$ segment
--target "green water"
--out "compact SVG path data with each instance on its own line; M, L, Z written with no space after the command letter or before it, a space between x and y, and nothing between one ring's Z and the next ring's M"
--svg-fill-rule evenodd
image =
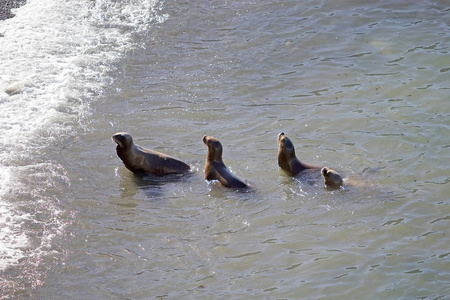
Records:
M111 76L115 81L91 105L91 111L77 137L68 138L54 156L64 167L71 183L63 209L74 213L74 220L60 246L67 251L63 262L49 270L44 284L35 291L37 298L122 299L446 299L450 296L449 225L449 118L450 60L449 7L445 2L427 1L404 3L353 1L315 1L246 1L236 2L208 1L166 1L162 12L169 15L168 21L154 25L146 35L135 38L146 46L131 51L115 66ZM192 175L173 181L138 179L122 166L110 136L117 131L126 131L133 135L137 144L170 154L190 164L194 170ZM307 163L330 166L367 184L329 192L320 182L288 177L277 165L277 134L282 131L291 138L299 158ZM204 182L203 173L206 149L201 139L207 133L223 142L225 163L237 176L253 185L255 189L248 193L238 193Z

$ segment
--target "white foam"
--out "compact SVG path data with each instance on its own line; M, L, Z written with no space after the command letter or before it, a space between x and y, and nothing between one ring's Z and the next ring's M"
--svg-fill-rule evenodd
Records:
M163 2L154 0L139 0L121 1L99 0L94 1L80 0L28 0L26 4L14 11L16 17L0 21L0 62L0 167L0 255L0 270L18 261L23 255L22 250L27 244L27 238L20 225L24 218L34 217L25 215L18 216L15 212L13 197L18 190L12 187L19 185L21 181L19 169L32 167L52 176L57 176L54 172L64 172L63 168L42 164L42 158L38 162L33 156L54 139L74 131L85 114L89 112L89 103L94 100L112 80L109 74L117 60L128 50L139 46L135 37L150 29L152 23L165 21L166 16L157 15ZM45 191L36 192L37 187L33 185L33 181L28 181L20 189L20 193L29 193L45 199ZM45 136L45 141L40 137Z
M11 192L11 189L8 189L7 183L11 183L10 173L8 168L0 167L0 224L3 224L0 227L0 271L8 266L17 262L21 258L22 254L21 249L27 246L27 238L25 233L21 231L20 223L22 218L27 217L14 215L10 204L2 200L7 192Z

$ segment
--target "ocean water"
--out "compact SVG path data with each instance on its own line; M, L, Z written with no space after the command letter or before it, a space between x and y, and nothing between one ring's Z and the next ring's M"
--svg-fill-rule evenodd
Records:
M31 0L13 12L15 17L0 22L0 259L0 290L3 299L450 299L449 185L450 129L448 96L450 89L450 6L445 0L404 3L389 1L182 1ZM126 169L117 156L110 136L119 130L131 133L136 143L177 157L193 166L193 173L179 178L136 177ZM364 184L331 191L324 188L321 182L302 177L291 178L277 167L277 134L282 131L293 140L298 157L305 162L331 167ZM236 192L204 181L203 172L206 150L201 140L204 134L215 136L224 145L224 162L239 177L254 186L250 192Z

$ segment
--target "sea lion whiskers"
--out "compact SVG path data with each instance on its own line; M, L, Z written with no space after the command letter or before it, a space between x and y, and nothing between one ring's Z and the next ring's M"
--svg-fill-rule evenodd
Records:
M124 148L123 144L122 143L118 137L117 138L115 134L114 136L113 134L112 139L115 143L117 143L120 148Z

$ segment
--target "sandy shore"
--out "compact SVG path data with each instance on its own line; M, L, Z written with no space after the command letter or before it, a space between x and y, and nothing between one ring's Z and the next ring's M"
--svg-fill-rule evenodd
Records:
M15 15L11 13L11 9L16 8L26 3L26 0L2 0L0 3L0 20L2 20L13 17Z

